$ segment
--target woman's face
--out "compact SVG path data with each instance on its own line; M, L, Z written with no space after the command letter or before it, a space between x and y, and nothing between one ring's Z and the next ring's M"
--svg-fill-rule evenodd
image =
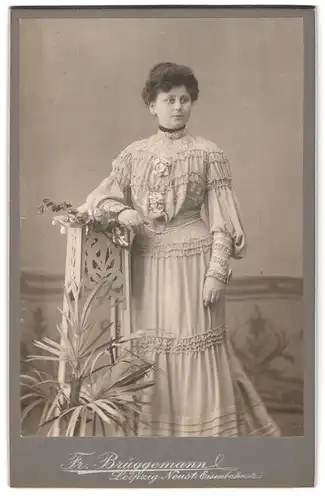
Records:
M190 116L192 104L190 95L185 85L181 86L173 87L169 92L159 91L156 100L149 104L150 113L157 117L159 125L171 129L176 129L186 125Z

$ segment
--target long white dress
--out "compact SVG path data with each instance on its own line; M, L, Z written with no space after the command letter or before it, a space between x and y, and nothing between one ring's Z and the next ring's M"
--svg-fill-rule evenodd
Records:
M235 355L227 333L225 317L225 298L222 293L216 305L204 307L202 293L205 276L213 276L226 283L231 277L230 258L243 258L246 250L246 240L240 215L238 201L232 185L232 178L229 163L223 151L210 141L190 134L187 129L172 133L159 130L156 134L132 144L123 150L114 161L111 173L87 198L87 206L90 211L100 208L112 214L118 214L126 205L137 210L146 222L145 229L135 237L132 248L132 330L139 338L133 341L132 349L139 355L156 362L156 370L153 374L155 385L143 392L143 399L148 401L138 424L138 436L280 436L280 431Z

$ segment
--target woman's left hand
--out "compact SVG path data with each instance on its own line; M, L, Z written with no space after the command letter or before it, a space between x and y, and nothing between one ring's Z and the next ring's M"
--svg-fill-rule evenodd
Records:
M207 276L205 280L203 288L203 298L204 306L206 307L215 303L217 303L219 296L220 292L224 289L225 285L216 278Z

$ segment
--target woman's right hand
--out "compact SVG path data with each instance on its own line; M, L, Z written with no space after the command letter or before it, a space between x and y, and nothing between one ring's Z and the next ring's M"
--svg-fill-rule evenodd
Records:
M118 221L129 229L132 230L137 231L143 227L144 223L143 219L137 211L132 209L126 209L121 212L118 216Z

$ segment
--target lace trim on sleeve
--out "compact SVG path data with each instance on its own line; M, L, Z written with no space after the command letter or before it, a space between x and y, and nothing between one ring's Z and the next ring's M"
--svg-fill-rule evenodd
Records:
M207 154L206 163L207 161L207 190L218 188L232 188L232 175L230 165L228 159L224 156L223 152L211 152Z
M212 256L210 260L210 264L213 266L214 265L219 264L221 267L226 269L228 266L228 257L220 257L222 256L212 254Z
M232 271L229 267L226 272L221 272L215 269L209 269L206 274L206 277L211 277L215 278L219 281L227 285L230 280L232 273Z
M232 272L229 266L229 261L232 254L232 243L228 234L221 232L217 232L213 234L212 254L210 261L209 268L207 271L206 276L213 277L217 279L222 283L227 284L231 276Z

